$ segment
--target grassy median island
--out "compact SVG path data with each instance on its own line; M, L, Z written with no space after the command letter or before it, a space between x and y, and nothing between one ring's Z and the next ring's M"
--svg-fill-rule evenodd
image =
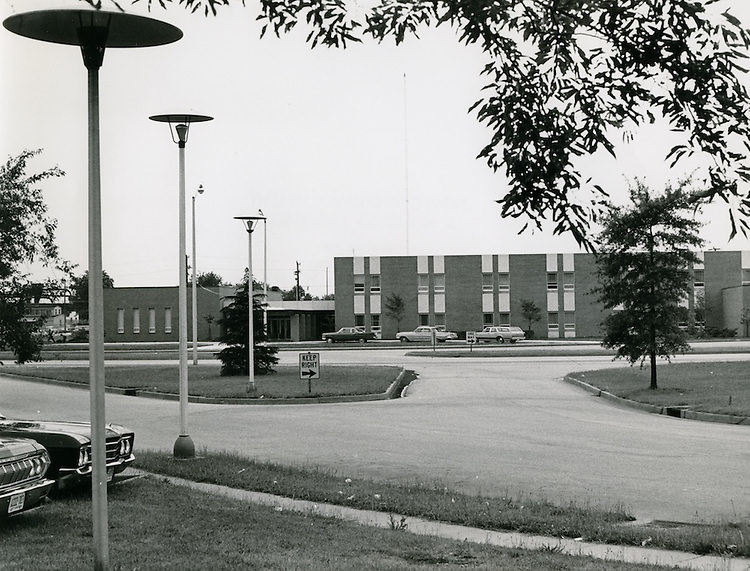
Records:
M307 381L299 379L299 369L295 366L278 366L275 374L255 376L256 393L249 393L247 376L219 376L220 365L214 363L189 366L189 395L222 398L285 398L359 395L384 393L399 375L401 368L393 366L345 366L341 365L321 366L320 379L313 380L309 387ZM105 384L110 387L178 394L179 374L177 365L140 365L109 365L105 371ZM32 377L45 378L84 384L89 384L89 369L87 365L64 366L37 364L5 365L3 372Z
M141 450L137 455L136 467L148 472L253 491L264 492L292 498L397 514L414 517L497 531L509 531L572 538L599 543L656 547L695 553L750 557L750 523L717 523L713 525L638 525L631 523L633 519L622 506L579 505L575 504L559 505L545 499L498 497L462 494L436 483L426 484L416 482L397 484L354 478L323 469L293 467L254 461L230 453L202 454L193 460L175 460L168 453Z
M727 362L680 363L660 363L657 368L658 380L658 390L649 390L649 379L650 371L648 367L641 368L637 366L619 369L608 369L571 373L566 378L582 381L620 397L643 403L661 406L685 406L695 411L744 417L750 415L750 383L748 377L748 369L750 365L747 361Z
M358 571L445 569L476 569L506 571L547 571L551 569L578 571L641 571L663 569L655 566L628 564L564 555L557 552L554 544L540 551L498 548L487 545L414 535L399 528L381 529L307 513L298 513L234 501L167 483L158 477L132 479L111 487L108 494L109 554L111 570L203 570L228 571L255 569L286 571L290 569ZM59 498L41 509L0 522L0 568L21 571L56 571L94 568L90 494L80 493Z

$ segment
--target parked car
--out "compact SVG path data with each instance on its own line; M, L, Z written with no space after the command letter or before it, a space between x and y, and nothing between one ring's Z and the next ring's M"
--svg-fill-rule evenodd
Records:
M441 328L430 326L420 326L412 331L404 331L396 333L396 338L402 342L411 342L426 341L431 342L434 334L436 340L439 342L444 342L448 340L457 339L457 334L453 332L447 331Z
M15 515L38 507L42 504L54 484L53 480L47 478L46 474L51 464L50 458L44 447L33 440L16 438L8 438L0 437L0 517Z
M325 341L329 343L344 342L349 342L354 341L362 343L376 339L376 336L374 332L367 332L361 327L343 327L335 332L323 333L322 338Z
M482 341L486 342L495 341L499 343L504 343L506 342L515 343L519 340L525 339L525 333L520 327L514 326L485 326L482 331L476 333L477 342Z
M55 481L55 490L61 490L90 480L92 471L91 430L90 423L78 422L46 421L7 419L0 414L0 438L12 437L32 439L47 449L51 463L46 476ZM108 482L114 481L116 475L125 470L135 459L133 452L134 432L120 425L108 424L106 428L106 473Z

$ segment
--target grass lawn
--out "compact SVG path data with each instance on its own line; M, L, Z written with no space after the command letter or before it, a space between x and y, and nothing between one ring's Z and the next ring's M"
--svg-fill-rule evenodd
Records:
M644 403L662 406L687 406L694 411L743 416L750 416L750 362L723 362L685 363L660 363L657 368L657 379L658 389L650 390L650 370L647 366L642 369L636 366L630 368L598 370L574 373L567 376L586 382L601 389L621 397Z
M254 394L248 393L247 376L222 377L219 373L220 365L216 363L189 366L189 395L222 398L249 398L262 396L267 398L311 397L374 394L385 392L401 371L400 367L388 366L321 366L320 378L311 382L312 392L308 392L308 381L299 379L299 369L295 366L278 366L276 373L269 375L255 375L256 390ZM176 365L115 365L106 367L105 380L106 386L178 394L179 372ZM89 366L53 366L41 364L19 365L6 365L2 371L19 375L47 378L85 384L89 383Z
M610 544L639 546L646 542L649 546L705 554L731 554L744 557L750 556L750 522L718 522L714 524L664 527L629 523L634 519L620 506L604 506L572 503L563 505L531 496L511 498L486 497L459 493L435 482L428 484L417 482L389 483L353 478L327 470L286 466L256 461L228 453L202 454L193 460L176 460L164 452L138 451L135 467L150 472L242 489L269 493L292 498L397 514L485 529L537 534Z
M559 554L553 548L534 552L414 535L399 529L378 529L336 519L245 504L172 485L157 478L138 478L111 487L108 496L109 556L111 570L226 570L249 569L278 570L316 570L320 569L353 570L481 569L485 570L544 571L551 569L578 571L643 571L659 567L616 563ZM93 568L91 505L87 492L60 497L42 509L9 519L0 525L1 568L5 570L61 571Z

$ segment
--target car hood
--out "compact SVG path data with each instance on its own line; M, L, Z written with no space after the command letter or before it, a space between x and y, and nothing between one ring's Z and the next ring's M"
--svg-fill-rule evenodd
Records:
M37 451L41 449L41 446L34 441L25 439L1 437L0 440L0 460L26 455Z
M28 437L37 436L45 434L52 435L67 435L74 438L80 442L86 442L91 440L91 430L90 423L82 422L56 421L44 421L13 419L4 419L0 421L0 437L4 433L13 433L14 436L19 436L28 435ZM119 436L126 433L133 432L120 425L111 424L106 425L106 438Z

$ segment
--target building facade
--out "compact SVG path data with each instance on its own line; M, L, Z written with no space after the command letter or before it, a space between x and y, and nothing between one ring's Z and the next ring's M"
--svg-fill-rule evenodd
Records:
M160 287L124 287L104 289L104 342L153 342L178 341L178 288L174 286ZM332 301L310 301L288 302L282 301L280 293L269 291L267 308L267 329L270 341L291 341L320 340L324 331L330 331L334 322L334 307ZM197 316L197 337L199 341L217 341L222 334L219 322L222 316L221 309L232 301L236 288L229 286L216 287L198 287L196 296ZM187 290L187 320L188 338L192 340L192 287ZM254 295L262 295L257 290Z
M393 339L399 330L409 330L421 325L443 326L462 335L467 331L476 331L487 325L517 325L541 338L596 338L602 335L601 325L606 314L592 291L597 285L595 256L587 253L555 254L497 254L442 256L339 257L334 260L336 327L358 325L380 333L384 339ZM745 335L744 316L750 306L750 252L706 251L698 254L699 262L694 265L690 296L683 301L689 320L708 327L736 329L739 335ZM523 316L521 306L524 301L532 301L541 310L541 320L530 324ZM385 306L393 296L401 297L404 304L400 320L389 314Z

